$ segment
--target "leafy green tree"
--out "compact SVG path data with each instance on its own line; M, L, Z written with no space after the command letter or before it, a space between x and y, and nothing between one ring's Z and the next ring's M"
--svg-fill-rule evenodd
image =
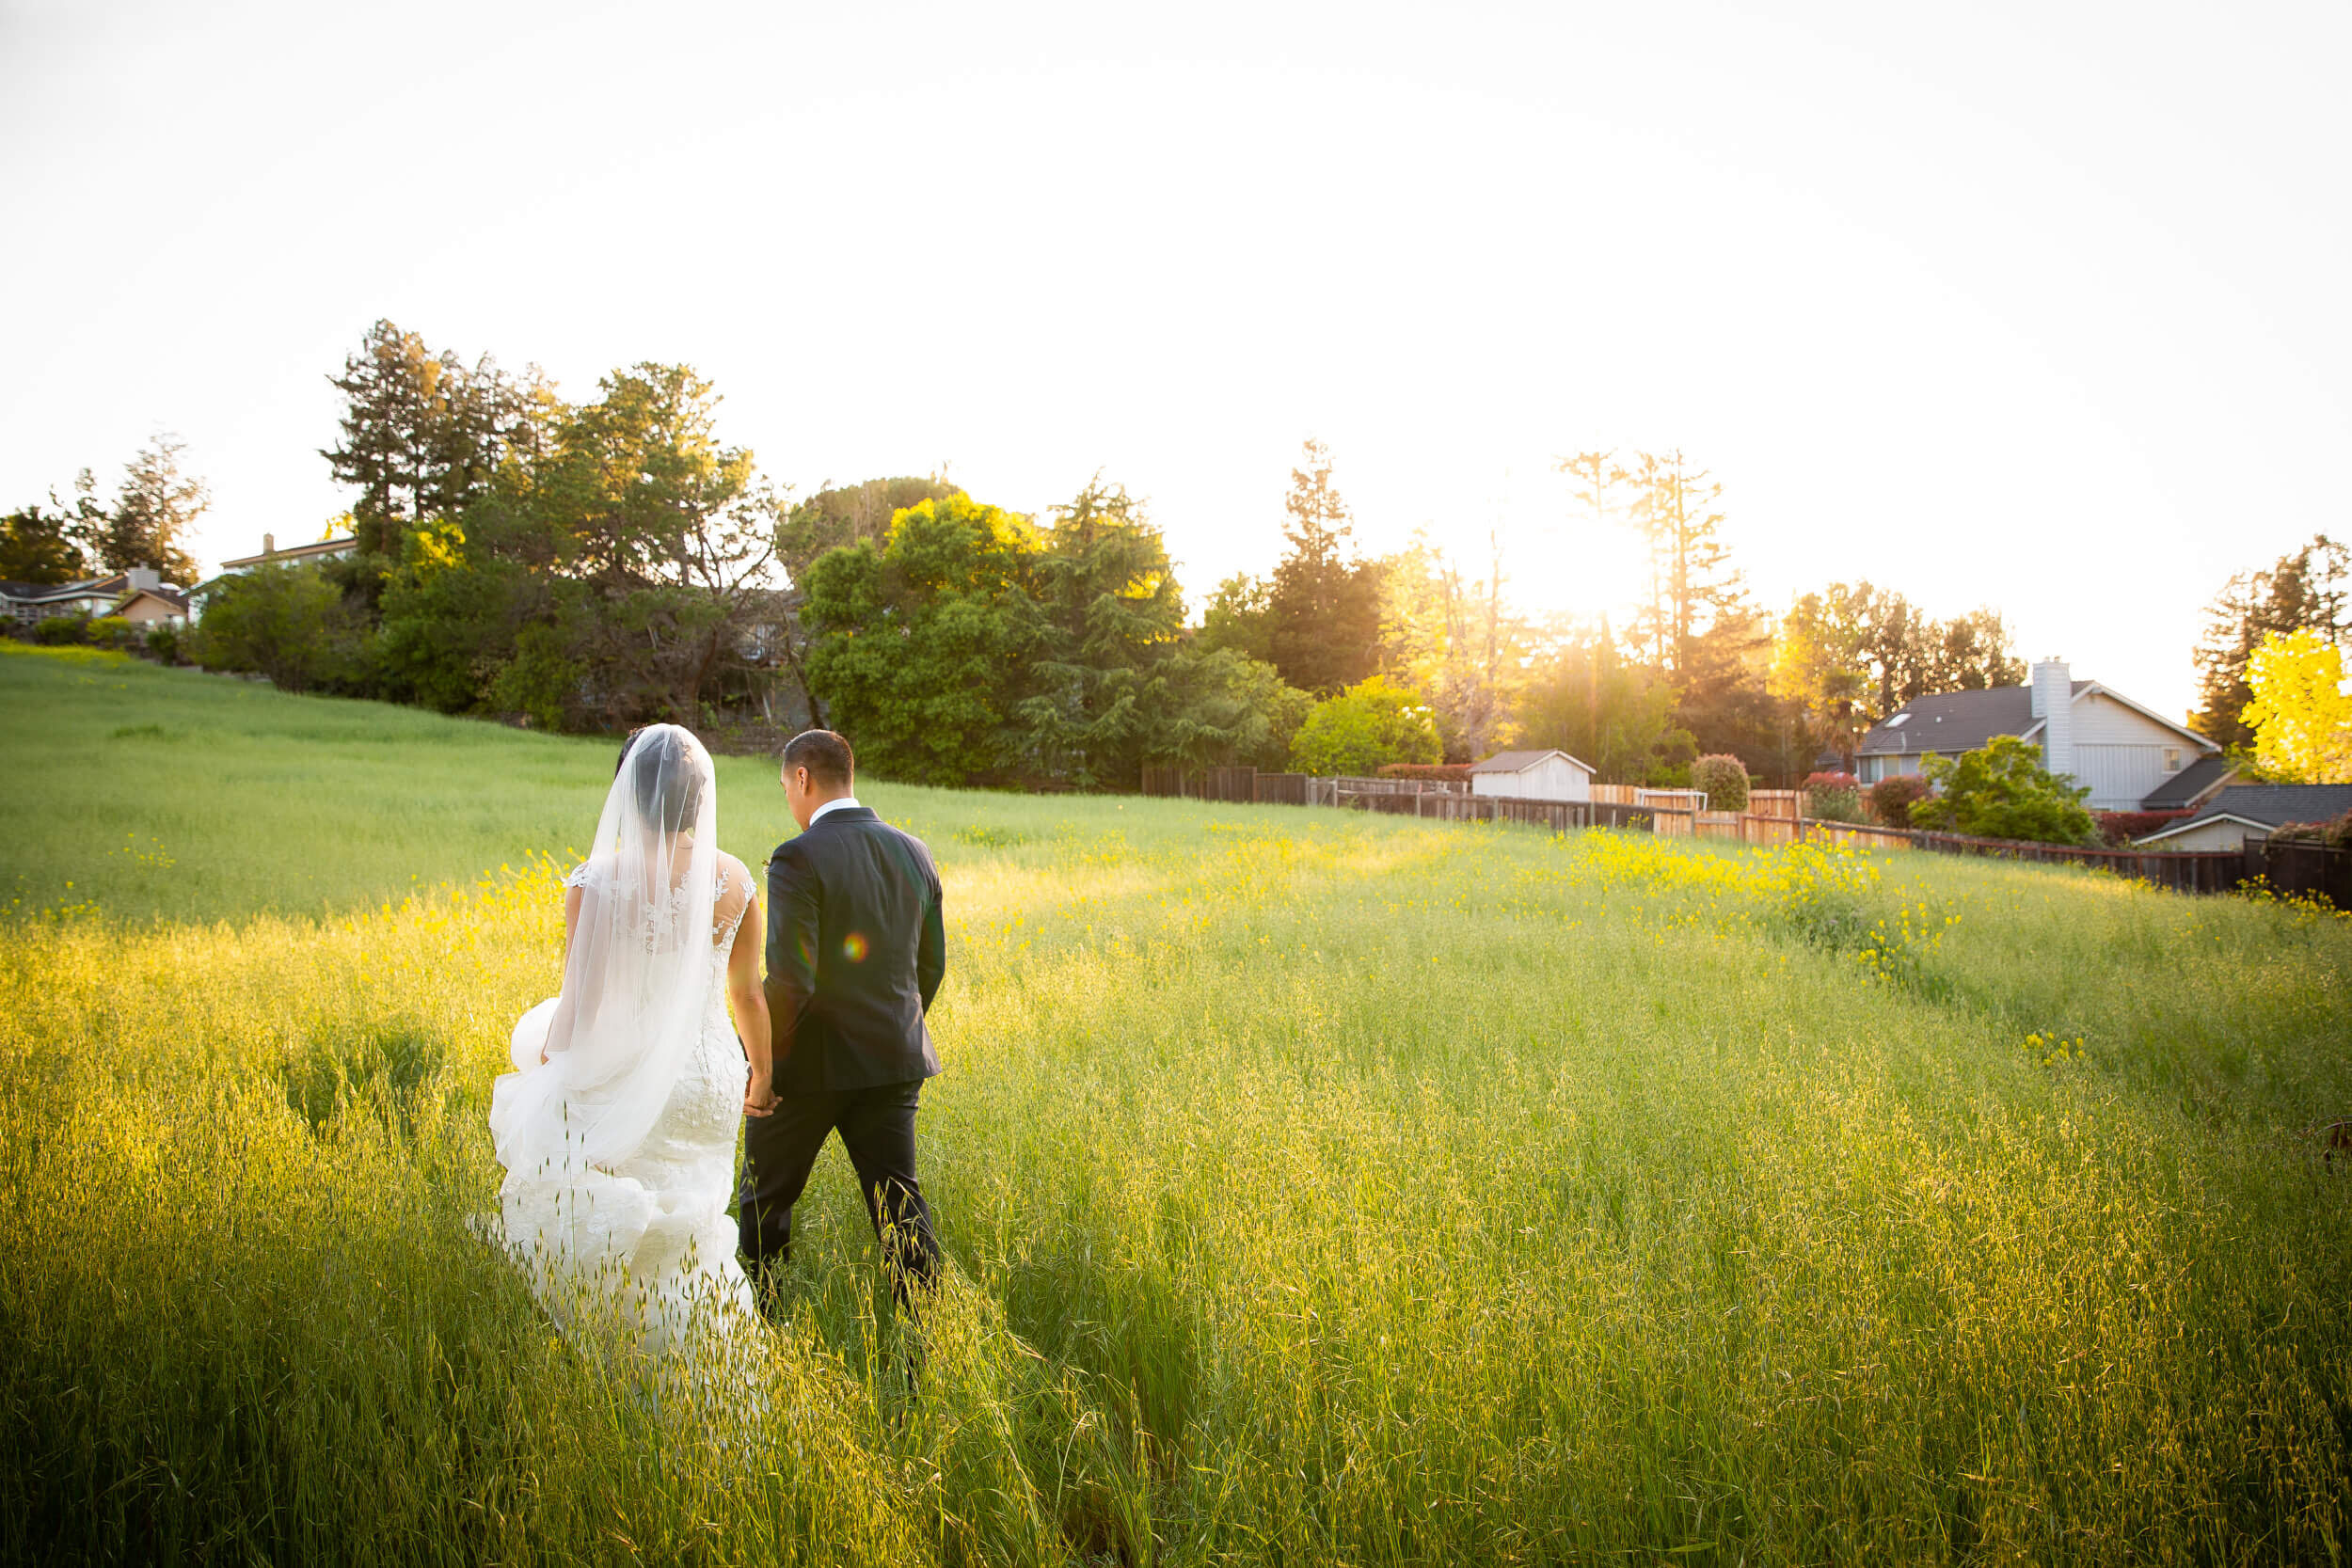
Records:
M1839 583L1798 597L1776 627L1767 685L1772 694L1796 705L1810 738L1842 752L1851 751L1862 731L1923 694L2023 684L2027 674L1999 614L1985 608L1940 624L1898 594L1866 582Z
M1146 762L1191 767L1250 766L1269 772L1287 768L1293 741L1315 705L1312 697L1285 683L1271 665L1227 648L1206 649L1194 645L1180 648L1165 669L1168 718L1153 733L1145 755Z
M1442 749L1430 708L1418 693L1393 685L1385 676L1372 675L1334 696L1316 703L1291 744L1294 769L1320 775L1370 776L1382 765L1396 763L1437 763Z
M1564 751L1595 768L1598 780L1608 783L1650 783L1663 770L1686 767L1697 753L1693 738L1675 721L1673 689L1650 671L1621 657L1605 623L1594 634L1564 640L1534 670L1520 714L1523 745Z
M1098 475L1072 502L1057 508L1031 576L1040 606L1039 640L1030 663L1030 690L1014 706L1025 766L1034 772L1084 787L1134 784L1145 755L1163 749L1158 733L1172 715L1166 668L1180 647L1184 604L1162 537L1123 488L1104 485Z
M1206 602L1197 641L1204 652L1226 650L1271 665L1273 661L1270 580L1238 573L1221 582Z
M1929 757L1924 770L1936 794L1911 806L1910 819L1913 826L1990 838L2096 847L2101 841L2093 816L2083 803L2090 791L2056 778L2042 768L2039 748L2016 736L1995 736L1985 747L1956 758Z
M753 453L716 439L716 388L689 367L644 363L602 378L600 399L572 411L557 427L554 456L534 465L532 503L547 523L564 574L584 584L588 593L578 624L600 711L610 723L699 720L702 705L728 671L741 665L744 630L771 580L781 504L773 491L758 480Z
M281 689L298 692L352 682L361 674L364 657L361 630L345 607L341 591L313 562L260 565L221 584L213 593L189 640L189 657L207 670L262 673Z
M73 515L58 510L45 511L37 503L0 516L0 580L47 586L73 582L90 576L81 546Z
M799 584L815 560L830 549L869 541L881 547L898 513L926 500L944 502L964 492L940 475L928 478L901 477L876 479L850 485L827 486L791 507L776 532L777 558L794 584Z
M1306 468L1293 470L1291 490L1286 499L1288 552L1278 565L1267 596L1268 646L1272 662L1288 683L1318 695L1327 695L1365 680L1377 667L1380 641L1380 573L1376 563L1353 560L1346 552L1353 530L1346 506L1331 482L1332 467L1323 443L1305 442Z
M128 466L116 504L106 515L92 543L103 566L112 573L143 566L157 570L167 580L186 587L195 583L196 564L181 543L210 503L209 488L200 478L183 472L181 462L186 444L169 432L162 432L141 448Z
M382 593L382 579L404 562L403 535L435 521L455 521L485 495L501 465L513 459L530 460L547 453L564 407L535 366L519 378L507 375L486 355L469 367L452 351L433 352L420 336L380 319L330 382L342 396L340 441L323 451L337 481L358 490L351 511L358 549L348 562L330 569L355 598L373 610Z
M1046 637L1034 586L1044 542L1025 518L960 494L943 501L928 499L898 514L881 548L868 541L829 551L811 565L806 578L810 678L833 727L850 736L865 766L881 777L949 785L1011 775L1021 762L1025 736L1014 721L1014 706L1027 691L1029 661Z

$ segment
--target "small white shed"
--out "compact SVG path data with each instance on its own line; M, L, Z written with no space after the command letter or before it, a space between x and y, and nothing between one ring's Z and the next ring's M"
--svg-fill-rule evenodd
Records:
M1469 769L1473 795L1559 800L1589 801L1595 768L1560 750L1502 752L1475 764Z

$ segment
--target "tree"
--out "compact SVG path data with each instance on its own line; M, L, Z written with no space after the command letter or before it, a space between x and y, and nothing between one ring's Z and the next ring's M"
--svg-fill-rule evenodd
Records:
M1604 621L1596 633L1562 639L1536 671L1520 715L1523 744L1532 747L1561 750L1593 766L1600 782L1640 784L1689 763L1697 752L1692 736L1674 721L1674 689L1652 672L1621 657Z
M103 567L114 573L143 566L156 570L167 580L186 587L195 581L196 562L180 545L196 520L210 505L209 489L200 478L182 472L181 459L187 447L170 432L158 432L129 464L116 504L106 515L93 543Z
M1698 637L1717 619L1742 607L1746 594L1719 532L1725 516L1715 509L1723 489L1706 471L1695 469L1677 450L1667 454L1638 453L1630 479L1635 490L1629 516L1644 542L1649 563L1651 596L1637 626L1637 639L1649 643L1653 665L1681 684L1692 660Z
M1320 775L1370 776L1380 766L1394 763L1436 763L1442 752L1431 711L1417 694L1375 674L1315 705L1292 742L1291 759L1295 769Z
M881 546L898 513L926 500L944 502L964 492L940 475L926 478L902 477L875 479L850 485L821 487L805 500L792 506L776 533L777 559L797 586L814 561L830 549L867 541Z
M1460 566L1431 544L1424 530L1417 531L1409 547L1379 562L1383 595L1382 670L1400 684L1426 693L1447 757L1467 762L1488 754L1506 739L1524 668L1526 626L1503 597L1503 557L1499 530L1489 530L1487 566L1482 579L1468 578Z
M89 576L73 515L58 510L45 511L37 503L0 516L0 580L47 586L74 582Z
M1896 592L1879 589L1866 580L1853 585L1839 582L1796 599L1776 628L1768 685L1772 694L1795 705L1813 738L1840 752L1850 752L1861 732L1923 694L2024 684L2027 670L2011 650L2009 631L1997 612L1981 608L1947 623L1936 623Z
M1278 772L1288 766L1292 744L1314 705L1313 698L1284 682L1271 665L1227 648L1204 649L1196 644L1179 649L1166 670L1169 719L1152 734L1145 761L1187 767L1248 766Z
M1030 665L1031 689L1016 705L1025 762L1034 772L1087 788L1114 784L1133 786L1170 712L1165 667L1177 651L1184 622L1184 604L1162 537L1121 486L1104 486L1098 473L1072 502L1057 507L1032 573L1041 608L1039 641Z
M751 451L721 445L716 436L717 392L689 366L643 363L600 379L601 399L572 411L557 428L552 459L538 465L537 497L556 515L564 572L586 584L581 651L608 722L692 721L723 673L740 662L740 632L769 578L781 510L780 498L758 479Z
M1271 661L1288 683L1313 693L1328 695L1365 679L1377 666L1380 638L1380 582L1377 565L1348 559L1344 552L1353 531L1347 508L1331 482L1332 467L1325 445L1311 439L1303 446L1307 467L1293 470L1284 532L1290 549L1275 572L1267 600L1268 641Z
M2038 748L2016 736L2003 736L1956 759L1931 755L1924 769L1936 794L1911 806L1910 818L1913 826L1990 838L2090 846L2101 842L2095 822L2083 802L2090 791L2053 777L2042 766Z
M1204 652L1226 650L1271 665L1273 657L1270 599L1272 586L1269 580L1237 573L1221 582L1207 602L1197 641Z
M2189 726L2232 751L2252 746L2255 735L2242 715L2252 697L2247 666L2266 637L2307 629L2318 631L2329 641L2343 641L2352 627L2347 618L2347 593L2352 591L2352 552L2325 535L2315 535L2306 546L2279 559L2269 570L2233 576L2207 608L2205 631L2192 655L2200 678L2200 706L2189 718Z
M358 489L351 510L357 551L340 570L346 590L372 610L381 594L380 579L405 558L402 535L435 521L453 521L487 494L493 476L510 458L528 461L546 454L564 406L534 366L518 378L509 377L485 355L469 368L452 351L434 353L420 336L379 319L331 383L343 397L340 442L323 451L337 481Z
M314 563L262 564L225 582L215 590L190 639L189 655L206 670L262 673L281 689L297 692L342 683L356 676L361 658L359 630L344 606L342 593Z
M831 550L812 563L806 578L810 679L834 727L850 736L866 766L881 777L950 785L1013 775L1026 737L1014 721L1014 706L1027 691L1029 660L1045 636L1033 586L1043 541L1026 518L960 494L944 501L927 500L898 513L880 548L871 540Z
M2255 757L2264 772L2283 782L2312 784L2352 783L2352 694L2346 694L2342 647L2318 630L2306 628L2283 634L2268 633L2249 661L2246 676L2252 696L2240 717L2253 734Z

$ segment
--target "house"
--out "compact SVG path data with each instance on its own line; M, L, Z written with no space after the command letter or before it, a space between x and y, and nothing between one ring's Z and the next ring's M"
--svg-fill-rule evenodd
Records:
M2248 841L2260 842L2288 822L2327 822L2352 810L2352 784L2237 784L2219 790L2195 814L2137 841L2137 845L2165 850L2223 850L2242 848Z
M2179 809L2151 801L2175 800L2185 786L2195 789L2201 799L2218 789L2227 770L2202 766L2220 759L2216 743L2096 682L2073 680L2064 660L2046 659L2034 664L2030 685L1937 694L1916 699L1867 732L1856 752L1856 772L1865 786L1885 778L1921 772L1930 756L1956 757L2000 736L2014 736L2040 745L2045 768L2090 789L2088 804L2094 810L2124 811Z
M274 533L263 532L262 552L253 556L222 561L218 573L187 592L191 606L190 620L200 619L205 603L229 580L259 565L322 562L348 555L358 548L355 536L329 537L306 545L293 546L281 550L275 546Z
M1503 751L1473 765L1469 770L1472 795L1562 800L1589 800L1596 769L1562 751Z
M178 596L180 590L163 581L157 570L135 566L123 573L63 584L36 585L14 582L0 583L0 613L26 625L59 616L101 616L120 612L126 598L144 593L166 592Z
M189 619L190 600L186 594L169 585L136 589L109 611L138 626L184 626Z

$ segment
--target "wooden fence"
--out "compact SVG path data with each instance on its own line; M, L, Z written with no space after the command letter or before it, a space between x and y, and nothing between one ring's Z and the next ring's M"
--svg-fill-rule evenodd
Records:
M1334 803L1343 807L1438 821L1505 822L1542 826L1556 832L1597 827L1647 829L1658 813L1651 809L1599 801L1569 801L1434 792L1413 795L1341 789Z
M2245 847L2247 880L2260 875L2271 890L2282 894L2320 897L2341 910L2352 910L2352 848L2335 848L2306 841L2280 842L2272 840Z
M2098 867L2183 892L2214 893L2228 891L2251 875L2247 851L2165 851L2035 844L1944 832L1802 819L1798 825L1806 840L1876 847L1894 847L2014 860L2042 863L2074 863Z
M1475 795L1444 782L1259 772L1249 768L1194 769L1146 768L1143 793L1222 802L1326 805L1432 820L1525 824L1560 832L1595 828L1614 828L1753 845L1820 843L1877 849L1904 849L2099 867L2185 893L2223 893L2260 877L2276 892L2316 896L2352 910L2352 851L2306 843L2249 844L2244 850L2165 851L2032 844L1804 817L1797 813L1799 791L1756 791L1747 813L1707 812L1703 793L1596 784L1591 800L1572 801Z

